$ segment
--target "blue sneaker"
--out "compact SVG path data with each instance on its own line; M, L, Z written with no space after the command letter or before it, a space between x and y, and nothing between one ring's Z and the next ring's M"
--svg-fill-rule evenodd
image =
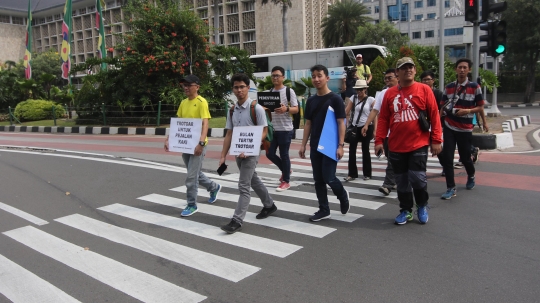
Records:
M418 219L421 224L426 224L428 221L428 211L429 207L426 205L427 206L418 207L417 205L417 213Z
M412 215L409 211L405 210L403 210L395 219L395 224L401 225L405 224L409 221L411 221L413 220L413 216Z
M208 201L208 203L213 204L217 199L219 193L222 187L218 183L218 187L216 191L214 191L210 192L210 197Z
M196 205L192 205L192 206L189 205L182 211L181 216L184 217L190 216L192 215L198 211L198 209Z
M474 176L472 177L468 177L466 185L466 189L469 190L473 189L475 186L475 178Z
M441 199L445 199L447 200L451 199L451 198L456 196L456 189L454 188L449 188L445 193L441 195Z

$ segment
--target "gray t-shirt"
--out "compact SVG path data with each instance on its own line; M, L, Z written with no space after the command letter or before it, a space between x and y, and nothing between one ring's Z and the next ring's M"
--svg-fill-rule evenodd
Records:
M235 102L232 118L232 122L229 112L227 115L226 129L232 129L237 126L255 126L254 122L251 117L251 111L250 107L253 100L249 98L241 105ZM257 125L262 126L267 126L266 114L264 109L257 103L255 107L255 112L257 119Z
M285 113L279 114L272 111L272 124L274 128L274 131L289 131L293 130L292 118L289 113ZM281 104L287 106L289 102L287 101L286 90L286 86L279 90L272 89L267 91L280 92ZM290 107L298 106L297 97L293 89L290 89Z

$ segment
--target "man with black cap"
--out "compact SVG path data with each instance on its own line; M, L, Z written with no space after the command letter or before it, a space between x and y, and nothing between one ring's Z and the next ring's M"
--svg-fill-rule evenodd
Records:
M385 94L379 115L375 144L375 154L383 153L383 142L390 130L388 139L389 155L388 159L392 164L396 179L398 200L401 208L400 213L395 219L396 224L404 224L413 219L412 210L415 199L417 206L417 213L419 222L424 225L428 220L428 200L426 168L428 153L428 147L431 141L431 153L435 156L441 152L442 132L437 106L433 92L428 86L415 82L416 69L414 61L408 57L403 57L397 61L396 67L400 85L389 88ZM426 116L431 125L431 129L421 127L421 123L425 121Z
M208 121L211 117L209 112L207 100L198 94L200 86L200 81L198 77L194 75L189 75L180 81L182 84L187 98L182 101L177 112L177 117L182 118L202 119L202 130L200 136L199 143L195 149L194 154L189 154L183 153L182 157L187 169L187 174L185 184L187 191L187 207L182 211L181 216L185 217L190 216L198 211L197 204L197 196L199 184L206 188L210 193L209 203L213 203L217 200L217 196L222 187L207 177L201 170L202 164L205 154L208 141L207 137L208 125ZM169 151L168 144L168 135L164 145L165 151Z

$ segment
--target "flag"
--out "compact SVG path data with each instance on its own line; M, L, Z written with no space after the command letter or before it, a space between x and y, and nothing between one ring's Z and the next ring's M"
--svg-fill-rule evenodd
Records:
M61 58L61 62L62 78L71 81L69 74L71 67L71 53L70 49L71 45L71 40L72 18L72 0L66 0L64 11L64 17L62 27L62 33Z
M27 79L31 79L32 75L31 62L32 40L32 32L31 23L32 19L31 8L31 0L28 0L28 13L27 17L26 36L26 44L25 42L26 48L24 58L23 65L25 69L25 78Z
M96 17L95 21L96 29L97 29L99 33L98 44L98 58L103 59L105 56L105 41L104 26L103 21L102 12L105 7L105 3L104 0L96 0ZM101 70L106 69L106 65L107 64L103 63L101 65Z

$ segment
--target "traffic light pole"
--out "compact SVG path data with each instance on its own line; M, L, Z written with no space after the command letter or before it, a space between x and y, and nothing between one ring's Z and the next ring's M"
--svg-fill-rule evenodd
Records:
M488 116L491 117L496 117L501 116L501 113L497 105L497 88L498 87L494 86L492 94L492 102L490 111L488 112ZM494 61L494 72L497 77L498 75L498 68L499 62L497 58L495 56Z
M473 22L473 47L472 45L473 51L473 60L472 79L470 79L474 82L476 82L479 74L480 58L479 60L479 23L477 22Z
M444 58L445 53L444 51L445 47L444 42L444 3L443 1L439 1L439 10L440 8L439 17L439 40L440 38L439 47L439 86L440 90L444 92L445 90L444 64L445 56Z

